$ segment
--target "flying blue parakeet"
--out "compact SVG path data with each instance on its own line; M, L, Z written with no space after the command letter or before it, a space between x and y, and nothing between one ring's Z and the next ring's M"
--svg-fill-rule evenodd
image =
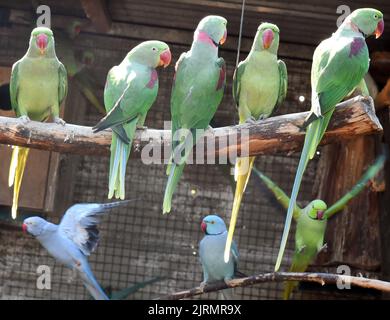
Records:
M237 271L239 255L237 247L234 241L232 243L230 254L227 262L224 261L224 250L227 237L227 229L224 221L218 215L209 215L204 218L201 225L201 229L205 234L204 238L200 241L199 248L199 255L203 270L204 279L201 285L204 285L209 282L224 280L229 280L233 278ZM232 299L232 289L226 289L221 292L226 299Z
M218 56L218 47L225 42L227 34L226 28L227 22L225 18L218 16L207 16L200 21L194 34L194 39L190 50L181 55L176 65L176 72L171 97L172 137L172 155L167 168L168 179L165 191L163 205L163 213L171 212L171 205L172 197L183 172L186 161L193 147L201 136L200 132L208 127L222 99L226 80L225 64L224 59ZM179 132L180 137L176 137Z
M73 205L65 213L61 221L58 225L49 222L40 217L31 217L24 220L23 226L23 231L27 232L37 239L46 250L59 262L69 268L76 271L82 280L84 285L93 297L98 300L106 300L108 299L96 280L88 263L87 257L95 250L99 240L99 231L97 226L100 221L100 216L107 212L109 209L126 204L129 201L123 201L104 204L88 204L86 203Z
M59 116L59 109L67 94L67 73L65 68L61 62L57 59L53 34L51 30L45 27L39 27L32 30L27 53L18 61L13 64L10 82L10 87L11 105L17 116L21 118L25 121L45 121L52 115L54 122L64 125L65 123ZM12 218L16 218L19 194L24 171L29 151L28 148L15 146L12 155L9 173L9 186L14 186L13 202L12 207Z
M383 167L386 160L386 156L382 154L367 170L352 189L343 196L330 207L323 201L318 199L310 202L305 208L301 209L299 206L295 205L293 212L293 217L297 224L295 235L295 249L291 266L289 272L304 272L307 268L314 260L319 252L324 248L324 238L328 219L332 218L334 214L343 210L351 199L357 196L366 186L369 181L374 178ZM284 208L287 209L290 200L283 190L279 187L269 178L255 168L253 168L254 172L264 183ZM283 299L288 299L292 291L299 282L293 281L289 281L285 283L285 289L283 295Z
M286 220L275 268L275 272L279 269L283 256L288 237L292 217L303 174L306 168L308 161L314 157L317 148L326 130L336 105L352 92L357 86L361 85L364 76L367 72L369 67L369 54L365 38L375 34L377 39L384 30L383 14L377 10L369 8L354 10L345 20L331 37L321 42L314 52L311 74L312 98L312 105L310 114L305 124L307 127L305 140L296 175L287 212Z
M147 113L156 99L158 91L158 76L156 68L160 66L166 67L170 64L171 58L171 53L167 44L162 41L145 41L133 48L119 65L112 68L108 73L104 93L104 102L107 114L93 129L95 133L110 127L113 131L111 146L111 152L109 176L109 189L108 198L110 199L114 196L121 199L125 199L125 181L126 167L132 146L132 142L137 126L143 126Z

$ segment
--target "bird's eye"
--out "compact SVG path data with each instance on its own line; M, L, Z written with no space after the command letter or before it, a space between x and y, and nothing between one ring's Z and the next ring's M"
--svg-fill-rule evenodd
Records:
M374 19L378 19L378 15L376 13L374 16Z
M212 221L211 220L211 224L214 224L216 222Z
M154 51L156 51L156 48L154 47L151 49Z

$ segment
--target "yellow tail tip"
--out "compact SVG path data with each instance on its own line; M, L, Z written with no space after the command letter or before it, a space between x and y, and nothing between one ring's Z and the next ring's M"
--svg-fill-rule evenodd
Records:
M11 214L12 216L12 218L14 221L17 217L17 208L14 208L13 206Z
M224 262L227 263L229 262L230 254L230 249L226 248L224 254Z

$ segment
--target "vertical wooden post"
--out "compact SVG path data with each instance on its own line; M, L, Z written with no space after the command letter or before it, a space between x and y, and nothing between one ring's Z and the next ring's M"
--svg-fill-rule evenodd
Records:
M355 269L366 271L379 271L381 264L379 213L379 196L375 191L368 187L347 205L345 209L334 216L329 222L325 238L328 246L328 251L319 256L318 263L322 265L336 265L345 264ZM350 141L327 146L323 148L318 168L319 191L317 198L322 199L329 205L334 203L354 185L376 158L377 151L376 146L378 137L374 136L357 137Z

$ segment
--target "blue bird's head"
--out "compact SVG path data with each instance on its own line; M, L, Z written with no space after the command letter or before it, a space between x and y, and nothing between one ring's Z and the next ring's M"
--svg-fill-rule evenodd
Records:
M39 236L42 232L44 228L47 223L47 221L42 218L35 216L36 217L31 217L24 220L22 227L23 230L26 234L27 232L30 234L35 237Z
M215 215L207 215L203 220L201 226L202 231L207 235L215 235L220 234L226 231L227 229L225 223L219 216Z

